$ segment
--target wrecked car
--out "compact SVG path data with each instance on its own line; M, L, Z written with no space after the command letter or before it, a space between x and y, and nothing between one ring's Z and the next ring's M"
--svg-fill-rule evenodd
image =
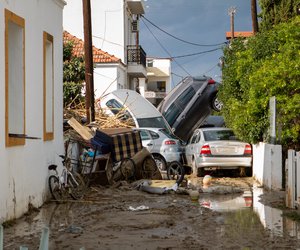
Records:
M117 115L123 111L122 115L124 119L131 119L133 122L136 128L145 127L162 128L166 129L170 133L172 133L169 125L165 119L159 111L145 98L135 91L127 89L119 89L105 95L101 97L97 103L97 107L101 109L108 115Z
M189 76L182 80L162 101L158 106L158 109L165 118L171 127L174 134L184 141L187 141L190 137L195 129L199 127L211 113L213 109L219 112L222 108L222 103L217 99L218 86L221 84L208 77L204 76L200 77L193 77Z

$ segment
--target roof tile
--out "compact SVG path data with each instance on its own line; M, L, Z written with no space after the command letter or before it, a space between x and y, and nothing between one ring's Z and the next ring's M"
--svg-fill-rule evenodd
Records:
M84 56L84 41L80 39L75 36L71 35L69 32L65 31L63 33L63 43L72 42L73 42L74 45L73 50L73 55L76 56ZM108 53L101 50L93 46L93 62L96 63L120 63L121 61L122 60L118 58L113 55L108 54Z

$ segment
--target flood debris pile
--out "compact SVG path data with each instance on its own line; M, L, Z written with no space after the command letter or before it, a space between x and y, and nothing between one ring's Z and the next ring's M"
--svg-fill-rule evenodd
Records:
M141 138L139 132L133 129L127 121L122 121L122 115L109 117L104 115L88 126L82 125L80 116L77 111L77 119L72 117L67 121L69 128L64 132L65 141L66 157L70 160L73 169L80 173L88 186L95 185L100 185L104 186L113 185L117 182L123 181L132 182L141 179L163 179L150 152L142 146Z
M95 129L98 128L133 128L135 127L133 119L128 114L125 108L121 108L117 109L115 108L111 110L114 112L114 115L107 115L112 111L107 108L100 108L95 104L96 109L95 110L95 119L92 123L87 125L87 127L91 127ZM74 107L70 108L68 105L64 110L64 118L66 122L64 123L65 127L65 131L73 128L67 125L67 121L72 118L76 119L79 123L86 123L86 112L84 104L80 103Z

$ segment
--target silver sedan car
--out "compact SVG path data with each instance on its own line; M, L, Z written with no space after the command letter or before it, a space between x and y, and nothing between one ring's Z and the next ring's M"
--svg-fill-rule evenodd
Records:
M141 132L140 133L142 141L143 146L146 147L153 156L159 169L163 172L166 171L168 163L175 161L181 162L182 153L182 149L181 141L175 136L167 132L167 130L162 128L150 128L140 128L136 129Z
M214 171L220 169L235 169L239 170L241 175L251 175L252 171L252 146L248 143L239 141L235 136L232 130L228 128L223 128L211 127L209 128L202 128L196 129L187 144L185 150L187 162L192 168L193 172L198 176L203 176L205 171Z

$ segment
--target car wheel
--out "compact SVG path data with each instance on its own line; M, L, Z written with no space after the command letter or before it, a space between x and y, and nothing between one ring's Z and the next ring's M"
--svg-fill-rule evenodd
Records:
M153 157L159 170L162 171L166 171L167 169L167 164L165 160L162 156L158 155L153 155Z
M212 107L215 111L219 111L218 112L222 110L223 106L223 103L218 99L216 95L212 98Z
M169 180L176 180L176 183L179 185L182 181L184 178L185 172L184 168L181 163L177 161L170 162L167 168L167 176Z

